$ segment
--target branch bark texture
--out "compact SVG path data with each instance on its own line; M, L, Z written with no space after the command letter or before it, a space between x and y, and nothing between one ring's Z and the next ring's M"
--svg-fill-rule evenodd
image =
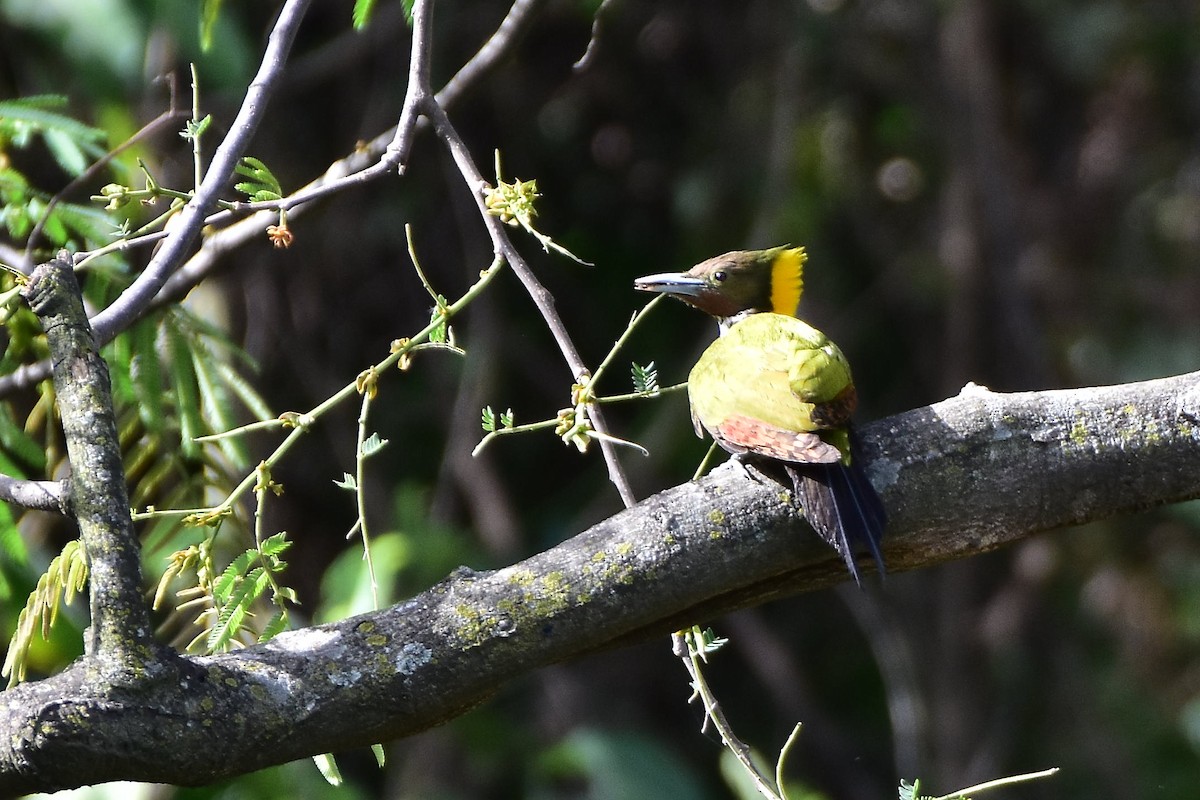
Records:
M90 576L91 636L88 649L96 665L109 665L108 679L117 672L134 672L151 658L152 632L149 616L141 591L140 545L132 524L117 429L113 411L109 371L98 351L69 255L64 251L58 258L36 267L23 293L45 330L53 368L53 377L71 471L67 501L71 515L75 517L88 559Z
M154 673L142 685L100 695L82 679L82 667L7 692L0 711L0 794L53 789L121 778L196 785L308 755L404 736L429 728L481 703L512 677L558 661L657 635L778 596L820 588L847 579L839 557L810 533L784 484L764 473L730 464L697 481L671 488L525 561L486 574L462 568L416 598L376 613L280 635L265 645L215 657L170 659L178 668ZM1172 378L1112 387L1001 395L971 385L955 398L872 423L862 429L869 471L892 517L884 552L894 572L973 555L1050 529L1200 496L1200 372Z

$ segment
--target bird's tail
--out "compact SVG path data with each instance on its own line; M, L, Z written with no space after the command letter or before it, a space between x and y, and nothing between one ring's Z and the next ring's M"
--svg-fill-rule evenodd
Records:
M885 508L862 468L860 458L853 457L849 466L840 463L789 465L796 493L807 519L817 533L841 555L855 581L862 585L856 555L865 548L871 554L881 575L886 571L880 544L887 522Z

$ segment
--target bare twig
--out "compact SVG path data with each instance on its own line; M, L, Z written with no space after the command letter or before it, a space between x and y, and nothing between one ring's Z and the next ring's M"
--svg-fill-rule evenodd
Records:
M727 748L748 775L761 795L772 800L780 800L780 794L772 784L771 779L760 770L753 760L751 747L736 736L719 702L704 676L702 662L706 660L704 634L695 626L688 630L677 632L672 637L673 651L682 661L689 674L693 691L692 700L700 700L705 714L702 730L707 731L710 726L720 735L723 746Z
M170 107L145 125L141 129L93 163L58 192L47 204L27 240L23 262L32 266L32 252L52 212L62 199L81 187L91 182L117 155L136 144L157 134L169 125L173 125L187 116L187 111L174 108L174 97L172 93Z
M485 205L482 190L487 184L445 111L438 103L429 85L428 64L433 5L427 0L417 0L413 10L413 48L410 61L409 84L402 116L389 150L397 164L402 164L407 157L417 116L422 115L432 122L436 134L445 144L471 191L493 244L494 252L509 264L527 291L551 332L575 380L580 383L586 380L588 371L554 306L553 297L538 280L509 238L503 224ZM607 440L604 420L599 408L593 404L591 416L610 476L627 508L636 502L632 489L617 457L615 445Z
M315 200L368 183L392 172L395 165L379 158L396 136L397 128L391 128L328 167L321 176L280 201L238 204L234 210L216 212L204 220L205 226L227 226L207 235L201 248L182 266L173 272L145 310L151 310L178 300L210 274L221 256L257 236L277 218L279 210L288 210L290 219L297 217ZM532 22L534 12L545 0L517 0L497 30L434 98L445 108L456 102L510 52ZM19 367L0 379L0 398L31 387L50 376L50 363L45 360ZM158 232L123 243L124 248L153 243L166 238L166 232ZM18 265L24 261L12 250L4 259ZM428 123L424 117L416 117L416 130L422 130ZM228 225L237 215L247 213L252 215ZM5 252L0 243L0 256ZM114 326L113 335L120 331Z
M591 34L585 52L573 65L573 69L579 71L587 68L594 58L599 46L602 24L602 18L611 6L615 4L616 0L603 0L594 13Z
M68 508L66 484L62 481L44 481L17 479L6 475L0 475L0 501L30 509L66 513Z
M472 192L492 242L496 254L507 261L533 301L554 338L575 380L581 384L587 379L588 371L555 308L553 297L538 280L524 259L509 239L506 228L499 218L487 212L481 189L488 184L477 168L466 147L443 109L431 100L427 105L426 113L432 119L437 135L443 140ZM590 413L594 429L602 436L598 438L608 468L609 476L627 507L632 506L636 499L616 453L616 446L601 437L608 432L598 404L592 404Z
M170 233L143 272L117 299L91 321L99 344L104 344L143 315L170 275L179 266L198 235L208 210L215 203L260 121L310 0L287 0L271 33L258 72L250 84L240 109L230 125L230 131L215 152L204 179L196 189L194 196L180 211Z

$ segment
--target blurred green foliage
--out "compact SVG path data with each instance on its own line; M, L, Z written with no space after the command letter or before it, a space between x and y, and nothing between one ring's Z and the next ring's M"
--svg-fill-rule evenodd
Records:
M941 399L971 379L1001 391L1111 383L1195 370L1200 360L1200 17L1191 5L1119 2L926 3L754 0L743 3L606 3L587 67L572 69L587 48L597 2L548 1L515 53L449 110L480 165L501 150L507 174L538 180L538 228L596 267L582 267L514 237L554 296L586 358L596 363L643 300L630 289L633 276L683 267L723 250L795 242L811 253L803 313L836 339L854 363L865 420ZM878 593L830 592L783 601L712 624L732 642L711 665L711 678L739 733L769 753L799 719L806 725L788 774L821 796L891 797L901 776L947 790L998 775L1060 765L1060 775L1006 796L1192 798L1199 783L1200 513L1196 503L1045 535L1001 553L889 579ZM131 453L157 453L130 477L155 474L161 502L184 506L271 448L251 437L241 453L189 448L186 431L228 424L171 410L200 408L202 366L179 355L204 340L276 410L308 410L429 319L430 300L408 263L402 226L408 222L435 291L455 298L492 259L471 200L427 135L403 178L349 191L293 223L296 244L282 252L261 241L230 257L223 274L189 298L191 340L172 340L158 319L106 350L119 376ZM408 371L382 376L371 425L392 443L370 461L369 507L383 599L397 600L428 586L456 566L495 568L563 539L620 508L601 464L548 436L503 438L473 460L481 407L512 408L519 420L547 418L569 403L571 376L516 280L501 279L454 326L465 361L420 354ZM545 670L516 682L490 704L436 731L389 745L385 770L366 753L338 755L349 785L329 789L307 761L208 789L164 790L155 797L743 797L721 777L717 745L700 734L684 673L662 641ZM231 119L275 11L259 4L223 3L207 51L200 49L201 3L0 1L0 101L65 94L64 114L103 131L111 147L167 106L166 73L186 99L187 63L196 62L216 138ZM350 4L315 4L253 148L286 186L297 186L396 121L405 87L408 31L401 2L379 2L363 32L353 31ZM292 539L287 577L314 620L365 610L370 597L358 542L344 539L356 510L333 482L353 468L354 414L350 408L305 439L274 474L286 491L269 506L269 528ZM653 457L626 459L640 497L686 479L706 446L692 435L682 394L608 410L614 432L646 444ZM696 314L668 306L628 345L627 359L655 365L665 386L682 379L714 330ZM28 517L0 538L0 586L6 631L66 530ZM507 10L503 4L467 0L436 4L434 74L440 84L485 41ZM3 195L46 202L79 167L37 136L20 148L0 147ZM34 395L0 415L4 473L44 477L62 457L50 427L24 423L48 402ZM131 182L137 156L166 184L188 187L192 166L186 145L169 132L122 155L106 175L64 200L80 207L109 180ZM148 254L136 253L89 276L91 297L102 303ZM29 667L49 671L78 654L78 632L60 628ZM179 530L164 522L147 531L149 577L160 575ZM34 357L35 339L10 325L6 367ZM219 331L250 355L252 369L209 337ZM246 546L231 536L225 563Z

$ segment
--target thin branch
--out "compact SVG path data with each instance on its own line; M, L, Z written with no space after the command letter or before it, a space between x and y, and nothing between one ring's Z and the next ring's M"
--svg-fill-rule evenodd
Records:
M508 13L495 32L481 47L473 57L447 82L434 98L442 108L450 108L476 83L510 53L513 47L531 26L536 12L545 5L545 0L515 0Z
M169 277L147 308L152 310L178 300L213 272L222 255L261 235L266 226L277 220L279 210L287 210L291 219L297 218L315 200L368 183L393 172L394 164L378 158L396 136L397 128L390 128L343 158L330 164L322 175L278 202L237 204L236 210L216 212L205 219L204 226L228 225L206 236L199 251ZM497 30L435 97L440 106L448 107L456 102L503 58L509 54L532 23L534 12L545 0L517 0ZM50 376L50 363L44 360L19 367L8 375L0 377L0 397L30 388ZM6 252L7 247L0 242L0 255L15 265L23 262L15 250ZM165 231L138 238L138 244L149 244L166 238ZM416 130L423 130L428 123L424 117L417 117ZM245 212L252 215L231 224L226 224ZM134 242L124 242L120 250L135 246Z
M433 94L430 82L429 68L431 53L432 0L416 0L412 10L412 36L407 88L401 115L392 141L388 146L384 161L399 168L402 173L406 164L416 129L416 120L427 111L426 107Z
M55 512L65 514L68 508L67 487L63 481L42 481L18 479L5 475L0 475L0 501L30 509Z
M170 233L143 272L117 299L91 321L99 345L105 344L143 315L168 278L182 262L198 235L208 210L217 200L262 118L295 36L310 0L287 0L270 35L259 70L249 86L240 109L229 127L229 132L214 154L204 179L196 189L195 195L180 211Z
M736 736L719 702L704 676L702 662L706 660L704 636L697 625L686 631L676 632L672 637L673 652L683 663L690 676L693 693L691 700L700 700L704 711L703 731L707 732L711 726L721 737L722 744L734 757L752 781L760 794L773 800L780 800L780 796L768 777L762 773L753 760L751 747Z
M553 297L538 280L522 256L513 245L501 220L488 212L482 192L487 183L478 169L465 145L443 109L431 100L423 111L433 122L437 134L445 143L474 198L497 254L508 262L534 303L555 340L574 378L581 384L587 379L588 371L555 308ZM617 456L616 447L609 441L597 436L607 465L610 480L616 487L626 507L634 505L637 501ZM593 403L589 410L594 429L603 436L608 432L599 405Z
M156 135L167 126L176 124L180 120L186 118L188 112L174 108L174 95L172 91L170 107L145 125L133 135L101 157L59 191L48 203L28 237L22 263L32 266L33 257L32 252L53 210L62 200L79 188L88 184L119 154L144 140Z

